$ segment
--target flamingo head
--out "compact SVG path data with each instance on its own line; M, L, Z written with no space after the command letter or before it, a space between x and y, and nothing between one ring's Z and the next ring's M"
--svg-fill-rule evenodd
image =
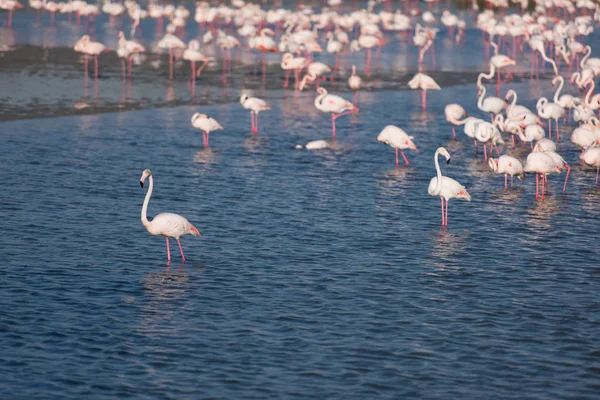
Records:
M140 179L140 186L143 188L145 180L152 175L150 169L145 169L142 174L142 175Z
M320 86L317 90L317 94L320 95L325 95L327 94L327 90L325 88L321 87Z
M449 153L445 148L441 147L438 149L439 154L443 155L446 159L446 163L449 164L451 160L451 157Z
M409 136L407 140L406 138L405 145L409 146L408 147L408 148L417 152L419 152L418 148L416 146L413 141L414 137L413 136Z
M488 165L492 171L496 172L498 168L498 164L499 160L490 157L488 160Z
M242 104L243 105L249 98L248 94L242 94L240 98L240 104Z
M515 65L516 65L516 61L507 57L504 57L501 61L502 65L506 66Z

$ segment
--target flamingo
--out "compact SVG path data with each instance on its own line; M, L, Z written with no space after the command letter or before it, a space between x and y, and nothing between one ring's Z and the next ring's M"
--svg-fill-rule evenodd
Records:
M88 65L88 61L87 56L91 55L94 56L95 66L95 79L98 80L98 56L104 52L109 51L105 45L99 42L91 42L89 35L84 35L76 44L74 47L75 50L83 53L86 55L85 62L86 77L87 77Z
M581 59L580 66L582 70L587 67L592 69L596 75L600 75L600 58L590 58L592 50L590 46L588 45L589 46L585 46L585 56Z
M357 103L358 97L358 91L361 87L362 83L362 79L361 78L356 72L356 67L354 64L352 67L352 73L348 80L348 84L350 88L350 89L354 91L354 103Z
M600 130L597 129L600 127L600 122L597 117L592 117L587 123L583 124L572 131L570 141L580 147L582 151L582 153L597 140L600 140Z
M545 133L544 129L540 126L536 124L529 124L523 129L520 125L518 129L518 134L520 138L523 143L530 142L533 149L533 141L538 141L544 138Z
M573 103L574 98L572 95L566 94L560 95L564 85L564 78L561 76L556 76L552 82L553 87L558 83L557 89L554 95L554 103L559 105L564 109L569 109L569 119L572 110L574 106L574 101Z
M251 134L258 133L258 116L261 111L271 110L271 107L263 100L255 97L251 97L247 94L243 94L240 98L240 103L245 109L250 110L251 114Z
M493 116L500 113L508 106L507 102L503 99L496 97L490 96L486 98L486 90L484 85L479 85L479 97L477 105L480 110L491 114L493 119Z
M296 145L295 148L298 149L317 150L325 149L330 147L328 142L324 140L317 140L309 142L304 146L300 145Z
M549 174L561 172L552 157L542 152L533 152L528 155L524 168L524 172L536 173L536 200L540 197L539 192L539 175L542 174L542 192L541 196L544 200L544 186L545 176Z
M203 141L204 147L209 147L209 134L213 131L218 130L222 130L223 128L216 120L210 117L205 114L196 113L191 117L191 122L193 127L199 129L203 132Z
M186 259L179 239L186 234L190 234L194 236L201 236L201 233L184 217L177 214L169 213L161 213L157 215L150 222L147 217L147 211L148 205L153 189L153 177L150 169L145 169L140 179L140 184L143 189L144 181L148 178L150 183L146 194L141 213L141 221L151 235L161 235L165 237L167 250L168 262L171 260L169 238L173 238L177 240L183 261L185 262Z
M255 47L263 54L262 59L262 75L264 80L266 76L266 52L278 52L278 49L274 41L270 36L275 34L270 28L265 28L261 30L259 37L258 35L255 40Z
M405 155L403 150L409 149L414 150L418 152L417 148L413 141L414 137L407 135L405 131L393 125L388 125L381 131L377 138L378 142L381 142L387 144L395 149L396 153L396 166L398 166L399 162L398 154L399 150L407 166L409 162Z
M460 125L464 125L467 121L467 117L468 115L465 109L458 104L452 103L447 105L444 110L446 120L452 125L453 139L456 139L456 135L455 126ZM464 118L462 121L459 119Z
M428 191L429 195L437 197L439 196L441 200L442 220L442 226L448 225L448 200L452 198L465 199L463 200L471 201L471 197L465 188L460 183L453 179L442 175L438 160L438 156L441 154L445 157L448 164L450 163L451 157L447 150L443 147L439 147L434 154L434 161L437 173L437 176L432 178L429 184ZM444 199L446 203L444 208Z
M422 73L418 73L407 83L411 89L422 89L422 110L425 111L426 109L426 94L427 90L441 90L440 86L436 83L434 79L427 75Z
M128 74L130 78L132 74L132 57L134 53L141 53L147 51L142 45L135 41L131 40L126 40L124 34L121 30L119 33L119 54L125 54L128 61Z
M353 104L338 96L329 94L325 89L321 87L317 91L318 96L316 98L314 102L315 107L321 111L331 113L332 129L332 137L335 138L336 132L336 126L335 122L337 118L347 114L351 114L359 112L359 108Z
M508 155L503 155L497 159L489 158L488 163L490 169L498 174L504 174L504 189L507 190L507 178L509 174L511 177L511 188L513 185L513 178L516 174L520 181L524 176L522 163L517 159Z
M187 49L183 53L183 59L190 61L191 73L191 83L195 88L195 83L196 77L199 77L202 71L206 66L209 62L211 60L200 52L200 42L195 39L189 42ZM202 65L196 70L196 63L201 61Z
M563 188L563 192L566 192L566 187L571 168L567 162L557 153L556 154L555 149L551 150L545 150L542 143L538 142L532 151L537 152L543 152L552 158L559 170L561 173L563 170L567 170L567 172Z
M8 11L9 15L8 16L8 27L11 28L12 26L13 12L18 9L25 8L22 4L15 0L3 0L5 1L0 2L0 9L4 9ZM54 12L52 15L52 22L54 17L54 16Z
M325 64L321 62L311 62L307 67L307 73L300 82L298 88L301 92L310 80L310 82L316 81L317 90L319 87L319 80L321 76L327 73L331 72L331 68Z
M598 184L598 179L600 171L600 147L595 147L599 144L597 140L592 146L588 147L584 153L580 157L583 162L587 165L596 168L597 171L595 181L595 186L599 185Z
M298 88L299 80L299 75L300 71L308 66L310 62L304 57L294 57L293 54L288 52L283 54L281 64L281 68L286 71L284 87L287 87L289 82L289 70L293 70L295 77L295 88Z
M509 66L516 65L516 61L504 55L498 53L498 46L493 41L490 45L494 47L494 56L491 57L490 62L490 70L489 74L480 74L478 78L478 82L481 83L481 78L492 79L495 72L497 76L496 95L498 95L499 89L502 83L500 77L501 69ZM509 71L509 80L513 78Z
M542 97L537 101L536 107L538 114L541 118L548 119L548 137L551 138L551 127L552 125L550 120L554 119L556 123L556 134L557 140L560 140L560 136L558 124L558 119L562 118L565 114L564 110L558 103L548 102L548 98Z
M173 34L167 33L157 44L158 47L162 49L168 49L169 53L169 80L173 81L173 49L179 48L183 49L187 47L183 41Z

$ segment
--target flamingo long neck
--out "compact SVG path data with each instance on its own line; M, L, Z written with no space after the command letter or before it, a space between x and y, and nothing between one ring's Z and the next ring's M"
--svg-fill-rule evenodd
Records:
M486 90L484 85L481 85L481 93L478 100L478 108L480 108L480 110L483 106L483 101L486 94Z
M559 103L560 91L561 93L564 83L564 79L560 79L559 81L560 81L559 85L555 93L554 97L554 101L555 103Z
M153 178L151 175L149 178L149 187L145 197L141 213L141 220L144 226L147 227L150 225L150 221L148 221L147 216L147 210L150 198L152 194L153 188Z
M496 71L496 68L494 64L490 62L490 71L488 74L482 73L481 72L478 76L478 82L477 80L478 85L481 85L481 82L482 78L491 79L493 78Z
M439 164L438 158L439 154L439 150L437 150L434 156L435 165L437 173L437 178L436 193L440 195L442 188L442 173Z
M590 46L586 46L587 51L584 57L581 59L580 64L581 69L585 68L584 67L584 66L591 55L592 50Z
M584 100L585 105L591 108L591 103L590 99L595 87L595 83L593 79L590 82L590 87L588 91Z
M545 53L543 46L541 46L538 50L540 53L543 60L550 63L553 67L553 69L555 73L555 75L559 75L557 66L556 65L555 61L548 57L547 56Z

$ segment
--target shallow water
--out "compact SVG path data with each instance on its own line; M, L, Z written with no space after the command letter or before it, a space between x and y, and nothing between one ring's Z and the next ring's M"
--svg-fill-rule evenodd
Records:
M476 107L473 71L485 64L481 53L458 58L470 65L448 72L442 91L428 94L428 113L420 111L420 93L405 90L406 80L391 66L366 82L384 82L359 94L360 114L338 119L338 137L330 149L317 151L295 150L294 145L330 137L330 119L313 107L313 90L296 96L271 80L263 87L251 73L234 75L232 84L201 87L192 106L184 79L176 82L174 101L164 101L167 82L151 83L149 74L132 83L150 99L139 107L174 106L126 112L94 114L120 102L119 64L99 85L104 100L87 115L34 119L63 113L81 98L77 60L59 47L48 50L66 58L63 77L55 78L52 66L42 93L11 91L7 104L29 118L1 123L0 171L5 189L0 204L4 231L0 239L4 263L0 284L1 398L345 398L596 398L600 385L599 317L600 261L597 226L600 220L600 189L593 187L594 171L580 167L577 149L567 140L571 127L563 127L559 151L572 166L567 193L561 193L563 175L550 177L550 193L544 201L536 201L532 176L503 191L503 177L492 174L461 131L455 141L441 111L449 102L461 102L472 115L482 116ZM204 235L181 239L188 259L184 265L172 242L173 263L167 267L164 238L150 236L138 219L145 192L137 182L144 168L152 169L156 184L148 214L166 211L184 214ZM442 144L451 152L452 160L442 171L467 186L473 202L450 201L448 228L440 228L439 200L426 195L429 179L434 176L433 153ZM411 165L394 168L394 150L375 139L386 124L396 124L414 136L420 153L406 152ZM249 116L236 100L245 87L266 98L274 110L261 114L259 136L249 135ZM522 73L517 81L503 87L517 89L520 104L532 106L538 96L552 94L550 81L529 82ZM226 129L211 134L210 149L203 149L201 135L190 126L190 117L199 110L217 119ZM37 112L28 105L36 95L49 112ZM64 88L64 107L56 106L56 87ZM525 159L528 150L505 148L506 153ZM3 69L1 84L17 80ZM334 90L344 91L345 79Z

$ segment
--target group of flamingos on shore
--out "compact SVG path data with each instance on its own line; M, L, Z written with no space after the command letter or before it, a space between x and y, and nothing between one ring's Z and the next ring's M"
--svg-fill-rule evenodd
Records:
M458 104L448 104L444 111L456 139L456 126L463 126L465 135L474 141L476 154L480 143L483 147L484 160L493 172L504 175L504 187L512 186L514 177L523 178L527 172L536 174L536 199L545 197L548 187L548 175L566 173L563 188L565 192L571 167L558 153L552 134L560 141L559 121L570 119L579 124L571 133L571 142L580 147L582 163L596 169L596 186L600 169L600 122L594 115L600 107L600 94L594 95L594 77L600 73L600 59L591 57L592 47L584 45L583 39L593 31L593 22L600 19L598 6L588 12L586 6L563 15L570 20L556 18L556 10L539 2L534 13L495 14L491 9L477 13L477 27L484 33L486 55L493 48L489 72L480 74L477 80L477 109L491 116L489 120L468 116L466 110ZM195 80L212 59L201 54L201 46L215 41L222 51L223 71L230 69L231 48L244 46L262 53L263 77L266 73L266 53L282 52L280 67L285 71L284 87L288 87L290 73L294 73L294 91L301 91L314 82L316 91L314 105L318 110L331 115L332 140L336 137L336 120L344 115L357 113L358 92L363 84L354 65L347 84L354 93L353 102L328 92L320 83L335 77L341 52L366 50L364 74L370 76L371 50L379 50L385 43L381 29L399 33L404 41L408 32L414 33L413 42L419 49L418 72L407 84L410 89L421 90L421 106L424 112L427 107L427 90L442 90L432 77L424 73L426 54L430 54L431 63L435 65L435 41L439 30L433 27L438 18L432 12L413 10L374 13L371 8L344 14L331 13L324 10L319 14L306 7L297 12L270 10L261 15L259 6L234 1L234 7L213 8L204 3L199 3L194 20L210 27L200 40L193 40L186 44L177 35L184 12L172 18L165 35L158 43L158 47L169 51L169 79L173 79L173 59L178 56L191 63L190 84L195 85ZM557 89L553 99L539 98L534 111L517 103L517 93L510 89L504 97L498 97L503 83L512 79L509 68L515 65L516 49L525 50L525 44L532 52L531 79L538 79L546 64L550 64L554 77L551 82ZM152 172L145 170L140 180L141 185L149 178L150 183L142 211L142 222L151 234L165 236L170 261L169 238L177 239L183 260L186 260L179 240L184 234L201 235L185 218L175 214L163 213L148 221L146 213L153 186ZM441 200L442 225L448 225L448 201L453 198L472 200L467 189L458 182L442 174L438 157L443 156L449 164L451 156L445 147L439 147L433 156L437 175L429 183L428 194ZM401 157L409 165L405 150L418 151L414 138L399 127L388 125L378 134L377 140L395 149L397 167ZM131 76L132 57L147 50L139 42L129 40L120 32L118 53L122 61L123 75ZM88 56L94 57L94 77L98 77L98 56L107 51L107 47L85 35L75 45L75 50L83 53L87 80ZM245 94L240 97L240 105L251 113L251 134L258 134L258 114L271 109L265 100ZM513 145L530 143L532 149L524 164L517 158L501 154L498 145L504 144L502 133L509 134ZM216 120L205 114L195 113L191 120L192 127L203 131L203 145L209 147L209 133L224 129ZM324 51L318 43L319 30L326 30L327 52L336 56L336 65L332 68L324 63L312 61L312 53ZM450 32L457 28L456 43L464 41L465 22L445 9L440 19ZM216 21L232 21L236 14L260 16L239 22L238 38L216 27ZM569 82L584 91L584 96L564 94L565 78L558 73L562 63L568 66ZM298 147L315 150L329 147L329 141L317 140ZM484 81L495 79L495 96L488 96ZM276 31L266 28L266 24L287 28L276 43ZM508 42L512 41L512 58L501 53L502 47L509 49ZM352 43L348 38L357 26L359 35ZM489 3L499 8L504 4L498 0ZM229 19L223 16L230 9ZM499 158L491 157L494 150ZM128 9L135 8L130 1Z

